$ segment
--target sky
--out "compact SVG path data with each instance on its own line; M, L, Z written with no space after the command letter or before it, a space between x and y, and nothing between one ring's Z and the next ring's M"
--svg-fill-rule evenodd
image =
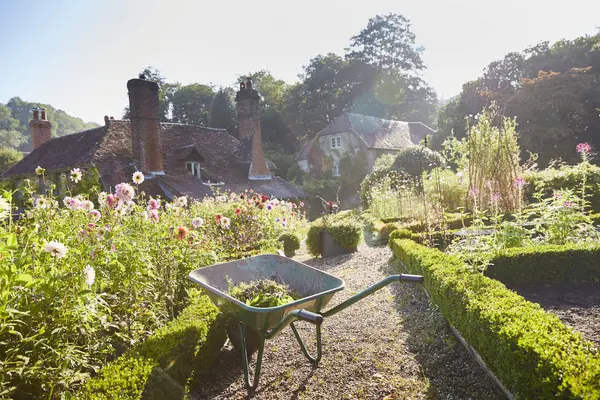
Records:
M345 0L257 0L253 1L205 0L52 0L0 0L0 102L5 103L14 96L30 101L47 103L85 120L102 123L104 115L119 117L128 102L126 83L148 65L158 68L169 81L185 84L195 82L226 86L234 84L239 75L266 68L276 77L292 84L311 57L331 52L342 55L351 38L366 26L369 18L378 14L399 13L411 20L417 44L424 47L423 59L427 68L422 76L435 90L440 98L448 98L459 93L463 83L478 78L486 65L512 51L519 51L545 40L552 41L595 33L600 25L600 0L582 0L572 3L561 0L461 0Z

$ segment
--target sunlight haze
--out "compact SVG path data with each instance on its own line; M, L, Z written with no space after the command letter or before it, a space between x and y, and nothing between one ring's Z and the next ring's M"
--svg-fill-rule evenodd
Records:
M600 1L586 0L571 8L566 2L534 0L498 2L466 1L425 1L409 2L374 0L354 2L340 1L322 1L284 2L271 0L248 2L226 1L70 1L62 0L50 2L1 0L0 16L1 56L0 61L0 103L19 95L23 100L49 103L87 121L101 123L104 115L120 116L127 103L126 81L149 65L159 69L168 81L211 83L218 86L231 86L239 75L260 69L269 69L274 76L293 84L304 65L314 56L331 52L343 55L350 38L366 26L368 19L378 14L399 13L411 20L417 44L424 46L423 56L426 67L423 77L435 90L439 98L448 98L460 92L462 84L479 76L486 65L512 51L520 51L543 40L573 39L578 36L595 33L599 23Z

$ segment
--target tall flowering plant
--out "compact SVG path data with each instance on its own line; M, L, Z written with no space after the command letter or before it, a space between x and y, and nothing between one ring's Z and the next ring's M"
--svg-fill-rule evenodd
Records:
M57 398L77 385L108 358L123 351L136 342L143 340L176 315L187 303L189 283L186 277L190 270L224 260L272 250L282 232L303 228L305 224L302 208L295 204L248 192L241 194L217 194L199 201L183 197L171 199L147 198L138 190L145 177L137 172L130 181L117 185L113 193L98 192L76 195L69 193L63 197L41 196L29 191L29 207L21 220L13 221L10 217L12 207L10 194L6 192L0 200L0 312L0 363L3 367L0 392L9 397L38 398ZM78 171L73 171L70 185L81 184Z

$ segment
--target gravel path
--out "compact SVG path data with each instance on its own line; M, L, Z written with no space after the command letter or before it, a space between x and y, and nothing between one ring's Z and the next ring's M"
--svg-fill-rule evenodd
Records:
M436 309L430 305L421 287L404 284L394 284L359 302L347 309L325 320L323 327L323 356L318 368L313 368L303 356L289 327L276 338L266 342L260 385L251 398L260 399L503 399L502 394L451 333L445 321ZM306 260L308 264L333 274L345 280L346 289L334 297L330 305L334 305L392 273L392 255L388 247L370 247L363 244L357 253L326 259ZM203 383L201 391L192 395L193 399L242 399L248 397L243 380L243 375L237 351L224 347L219 361L213 370L211 380ZM305 323L298 323L302 337L314 337L314 327Z

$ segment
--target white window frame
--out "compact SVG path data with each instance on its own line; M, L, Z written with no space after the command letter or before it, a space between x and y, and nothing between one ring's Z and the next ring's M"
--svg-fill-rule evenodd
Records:
M340 175L339 166L339 162L334 162L333 164L332 171L332 175L335 177L339 177Z
M186 161L186 170L193 175L199 179L201 179L201 167L199 162L192 161L188 161L187 163ZM189 166L191 166L191 172L189 167Z
M341 146L341 136L332 136L330 140L330 147L333 149L340 148Z

